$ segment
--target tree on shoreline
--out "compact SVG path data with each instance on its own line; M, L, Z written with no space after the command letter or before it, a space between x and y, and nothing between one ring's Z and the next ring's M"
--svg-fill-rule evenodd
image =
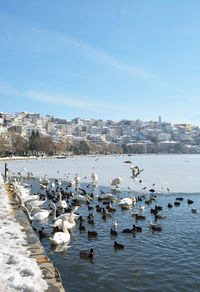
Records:
M5 143L5 139L1 137L0 140L0 156L4 156L5 154L6 148Z
M29 146L28 148L30 151L38 153L39 152L48 153L46 154L52 155L54 152L55 148L56 148L54 143L51 137L47 136L40 135L38 131L35 132L33 129L31 136L29 138Z
M12 152L17 154L20 155L27 155L28 149L28 141L24 139L24 138L19 135L12 133L11 135L12 151Z

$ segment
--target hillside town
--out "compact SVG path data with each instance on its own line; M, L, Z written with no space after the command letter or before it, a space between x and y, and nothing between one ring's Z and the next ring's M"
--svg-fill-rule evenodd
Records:
M22 112L14 113L0 112L0 153L1 157L7 155L60 155L83 154L98 154L127 153L125 154L144 153L200 153L200 127L189 124L172 124L168 122L163 122L160 115L157 121L150 121L146 122L139 120L121 120L117 122L111 120L91 119L87 119L75 118L71 120L57 118L52 115L47 115L43 117L37 113Z

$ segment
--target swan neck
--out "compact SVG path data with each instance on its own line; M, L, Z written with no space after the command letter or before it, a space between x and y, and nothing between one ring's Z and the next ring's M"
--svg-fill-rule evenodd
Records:
M21 206L24 205L23 201L21 197L17 192L15 195L19 202L19 203Z
M73 218L73 216L77 208L76 209L76 205L75 208L70 212L70 216L69 217L71 221Z
M62 196L60 192L58 192L59 200L60 203L62 199Z
M53 212L52 210L53 214L53 220L57 219L56 218L56 206L52 201L50 204L53 208Z
M65 222L64 218L62 221L62 231L65 233L69 234L69 233L66 227L65 228L64 220Z
M28 210L24 205L23 208L27 215L29 220L32 221L32 219Z

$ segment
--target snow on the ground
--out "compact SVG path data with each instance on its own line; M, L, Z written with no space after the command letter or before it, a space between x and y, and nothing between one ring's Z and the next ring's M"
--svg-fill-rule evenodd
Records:
M9 200L4 186L4 182L2 177L0 174L0 199L1 203L0 210L0 246L1 250L0 255L0 292L12 292L16 291L27 292L40 292L45 291L48 287L47 283L42 277L42 273L34 258L30 258L30 251L27 250L28 246L26 240L26 236L22 226L18 223L12 213L12 209L9 203Z

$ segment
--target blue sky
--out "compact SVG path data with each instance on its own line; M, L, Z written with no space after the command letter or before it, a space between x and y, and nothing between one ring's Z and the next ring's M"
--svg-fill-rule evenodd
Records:
M110 119L117 121L124 119L140 119L144 121L157 120L160 114L163 121L174 123L191 123L200 126L200 19L199 15L200 7L200 1L196 0L107 0L78 0L74 1L64 0L55 1L51 0L8 0L0 2L0 111L15 112L27 111L40 113L41 115L52 114L56 117L71 119L76 117L101 119L105 120Z

